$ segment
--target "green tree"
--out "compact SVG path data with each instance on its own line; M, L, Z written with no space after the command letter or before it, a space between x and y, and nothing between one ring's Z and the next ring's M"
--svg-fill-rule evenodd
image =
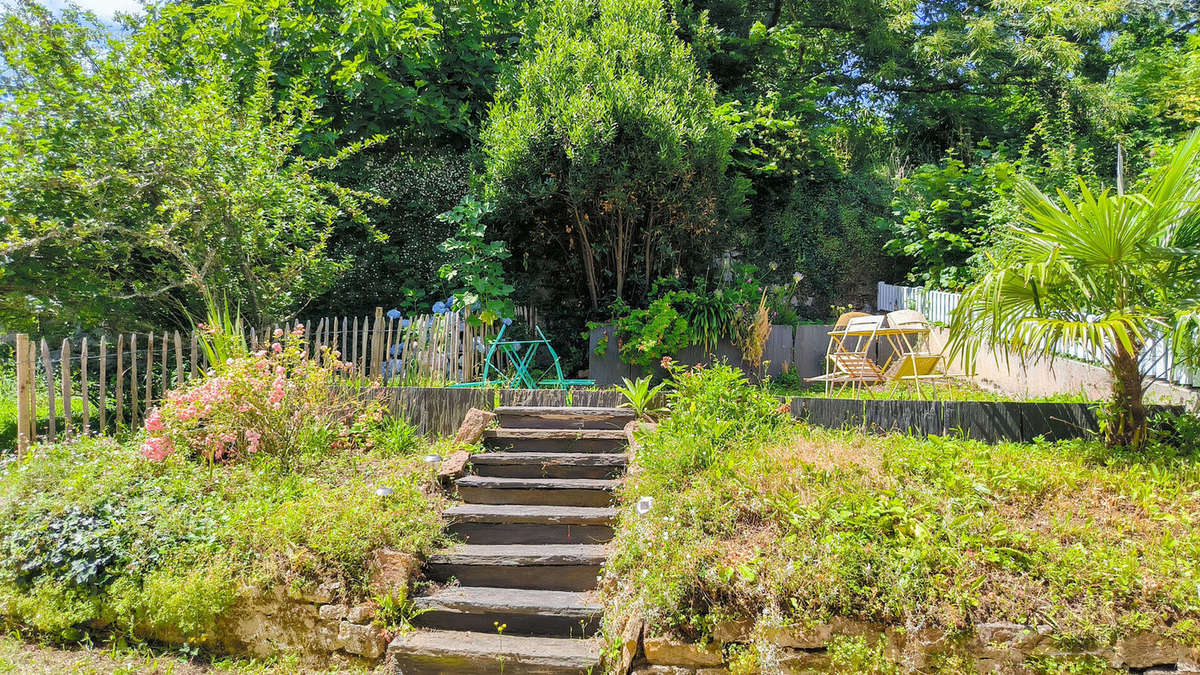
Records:
M501 262L511 256L503 241L486 241L486 226L483 221L492 208L490 204L479 202L469 195L452 209L440 215L439 219L458 228L456 235L447 239L439 247L451 260L439 270L439 275L454 287L454 310L468 310L468 321L476 325L490 325L499 319L512 319L513 307L509 298L514 287L505 282Z
M745 186L727 175L733 138L730 107L716 104L714 87L698 71L690 48L678 38L660 0L550 0L526 20L531 25L523 56L510 82L501 87L482 134L487 163L483 193L516 228L536 227L576 258L593 311L605 300L626 297L633 277L642 281L636 292L644 296L649 279L676 268L705 269L728 235L728 224L739 214Z
M325 151L334 143L353 141L384 133L408 142L468 143L473 137L487 105L502 61L511 51L529 2L523 0L401 0L392 3L368 0L185 0L155 7L143 37L180 77L191 78L194 71L217 59L229 64L235 80L247 86L257 77L259 53L270 53L277 90L284 93L298 86L309 92L317 102L316 115L325 122L305 136L306 151Z
M1200 130L1180 144L1164 167L1154 173L1139 193L1115 195L1107 190L1095 193L1080 179L1078 200L1060 191L1058 204L1027 181L1018 181L1015 190L1023 209L1020 223L1009 228L1007 254L964 294L951 320L951 352L973 363L981 347L987 344L1021 357L1054 359L1056 345L1078 343L1106 361L1112 376L1112 420L1106 431L1111 444L1138 446L1146 439L1147 415L1143 400L1144 379L1139 360L1149 339L1162 333L1174 344L1182 363L1196 364L1200 299Z
M60 16L28 2L4 15L0 27L0 67L7 75L0 101L0 250L5 258L0 274L0 320L9 328L27 327L35 320L117 327L184 321L183 312L200 310L205 293L237 303L246 319L259 324L281 319L328 286L344 265L330 258L325 247L333 220L343 214L356 214L367 195L350 191L317 177L363 144L349 146L334 157L306 160L294 155L302 131L313 120L314 100L296 91L276 103L265 62L249 91L243 91L218 64L190 83L174 79L137 44L115 36L92 16L68 9Z

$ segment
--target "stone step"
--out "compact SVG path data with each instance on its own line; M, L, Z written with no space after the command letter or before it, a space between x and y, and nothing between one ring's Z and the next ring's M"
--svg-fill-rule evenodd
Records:
M626 435L623 430L601 429L579 429L496 428L484 430L484 447L494 450L520 452L609 453L623 451L627 443Z
M602 604L581 592L552 591L504 588L459 586L447 588L427 596L414 598L414 604L421 612L412 622L418 627L447 630L488 632L497 630L497 625L505 625L504 635L534 635L560 637L587 637L596 633L602 613Z
M497 417L501 427L517 428L566 429L623 429L626 424L636 418L632 409L620 408L578 407L544 407L502 406L493 410Z
M433 631L420 630L400 635L393 639L387 650L387 663L392 664L391 675L460 675L466 673L504 673L508 675L578 675L599 673L602 645L599 639L571 639L504 635L493 632Z
M510 477L585 478L611 478L622 475L629 461L626 454L601 453L507 452L474 454L470 460L476 474L483 476Z
M429 576L436 581L445 582L455 578L463 586L480 586L502 588L521 588L543 590L584 591L594 588L602 565L607 555L604 546L583 544L531 545L478 545L464 544L431 556L426 567Z
M519 504L594 507L608 506L614 502L614 491L621 481L616 479L515 478L468 475L455 481L459 497L468 504Z
M470 504L452 507L443 513L450 524L448 531L471 544L505 544L602 543L611 540L617 513L616 508L520 505L503 504L499 505Z

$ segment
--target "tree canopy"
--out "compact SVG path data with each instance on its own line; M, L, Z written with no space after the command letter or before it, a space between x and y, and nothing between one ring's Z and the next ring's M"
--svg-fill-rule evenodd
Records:
M437 271L457 261L447 240L504 245L503 265L515 302L537 305L551 336L575 337L589 319L605 319L612 307L647 307L656 288L713 294L736 268L792 294L783 307L795 318L824 319L832 306L870 304L877 281L910 281L953 290L969 286L1008 245L1001 233L1020 216L1019 182L1071 197L1115 187L1120 143L1128 186L1136 189L1169 148L1200 122L1200 9L1184 1L889 0L405 0L393 3L311 0L150 2L142 16L107 24L74 9L53 11L19 0L4 11L2 84L3 224L8 256L0 273L0 321L11 328L53 315L70 324L179 322L205 285L217 285L264 318L319 310L351 315L381 305L415 311L460 289ZM483 240L464 239L442 215L467 197L496 206L477 224Z
M527 20L532 28L526 51L511 80L500 89L482 135L486 155L484 191L514 222L538 227L580 261L584 285L593 309L599 309L601 300L624 299L631 277L647 280L673 268L702 269L716 252L741 205L743 186L727 173L734 136L729 107L717 105L715 87L699 72L689 47L677 37L660 0L562 0L547 3Z

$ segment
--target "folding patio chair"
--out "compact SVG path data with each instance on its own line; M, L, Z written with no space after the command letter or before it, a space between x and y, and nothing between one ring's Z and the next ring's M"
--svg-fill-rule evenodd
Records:
M889 338L895 352L885 364L883 373L886 380L893 383L888 395L892 396L901 384L910 383L916 389L917 399L921 398L920 384L927 380L933 385L935 399L937 395L936 381L949 379L944 353L932 349L930 336L931 325L923 314L915 310L897 310L886 315L888 328L899 332Z
M886 320L884 316L858 315L849 318L842 329L830 331L831 343L827 357L829 364L829 372L824 375L812 378L806 378L806 381L822 381L826 383L827 395L832 393L833 385L841 385L839 392L850 386L856 392L863 387L885 381L883 373L872 357L871 350Z

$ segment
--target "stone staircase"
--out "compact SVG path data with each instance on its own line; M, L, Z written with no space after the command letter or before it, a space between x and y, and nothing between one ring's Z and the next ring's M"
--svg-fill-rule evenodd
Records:
M473 473L456 480L457 493L464 503L446 511L450 531L465 543L428 558L425 575L444 586L414 600L421 613L413 622L420 630L396 637L388 647L388 662L398 674L500 673L525 674L599 673L601 644L595 636L603 609L593 594L616 516L612 495L627 465L625 427L634 415L625 409L504 407L495 410L500 427L485 431L486 452L472 457Z

